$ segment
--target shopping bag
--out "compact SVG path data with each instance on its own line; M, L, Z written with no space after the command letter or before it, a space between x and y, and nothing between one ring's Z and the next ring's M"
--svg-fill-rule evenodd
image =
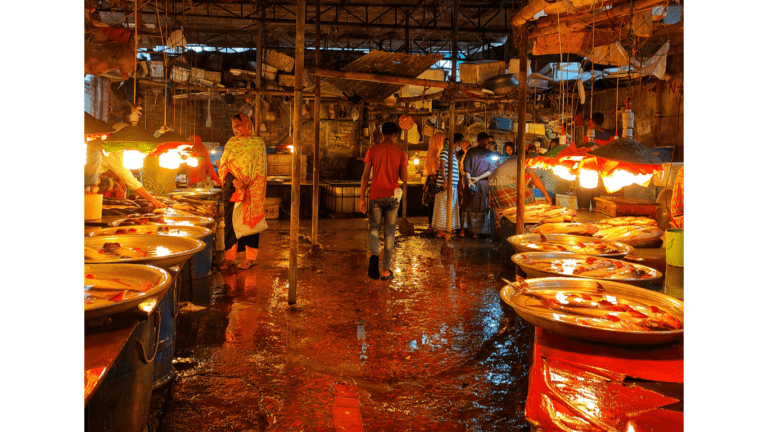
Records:
M232 220L236 238L239 239L245 236L256 234L268 229L266 218L262 218L253 228L244 223L242 214L243 210L243 202L238 202L234 206Z

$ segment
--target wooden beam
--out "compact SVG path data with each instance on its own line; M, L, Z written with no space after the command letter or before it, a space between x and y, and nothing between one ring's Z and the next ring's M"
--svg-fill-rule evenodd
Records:
M560 16L560 23L563 33L572 32L590 28L593 24L593 14L591 11L583 14L564 16ZM597 26L612 22L630 13L630 1L607 10L600 10L594 20L594 25ZM533 38L558 33L559 29L557 16L548 16L536 21L536 27L530 31L529 38ZM633 8L635 12L651 8L666 3L668 0L636 0Z
M297 301L298 251L298 242L300 223L299 219L300 205L301 171L301 120L303 100L303 80L306 0L298 0L296 8L296 34L294 92L293 127L293 140L291 202L289 253L289 272L288 277L289 281L288 304L293 306Z
M527 115L526 108L526 101L528 86L528 78L527 73L528 65L527 61L528 41L528 30L525 24L518 27L520 36L519 47L519 74L518 95L519 99L518 104L518 126L517 149L517 173L516 228L516 235L523 234L524 227L525 199L525 149L526 119Z
M311 243L314 248L318 245L318 230L320 191L319 183L320 145L320 116L321 92L320 77L315 77L315 98L313 114L314 128L314 143L313 166L313 195ZM321 33L320 22L320 0L315 0L315 41L316 49L314 55L315 68L320 66L320 37Z
M415 78L402 77L347 71L336 71L324 69L315 69L311 74L324 77L332 77L381 83L408 85L456 89L471 91L480 91L482 87L468 84Z

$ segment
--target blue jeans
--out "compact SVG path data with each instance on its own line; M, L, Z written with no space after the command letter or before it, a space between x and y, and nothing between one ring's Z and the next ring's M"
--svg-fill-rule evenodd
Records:
M389 197L387 198L380 198L373 200L369 200L369 215L368 219L369 225L369 250L372 255L379 255L379 239L382 220L382 215L384 218L384 232L385 236L383 261L381 266L383 270L389 270L391 264L395 242L395 233L399 203L395 198Z

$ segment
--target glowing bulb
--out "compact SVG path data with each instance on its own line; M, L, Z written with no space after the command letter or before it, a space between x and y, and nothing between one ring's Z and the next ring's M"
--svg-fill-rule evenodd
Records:
M160 155L159 159L159 163L160 167L168 169L177 169L183 161L179 153L178 149L172 149Z
M499 159L499 157L494 155L494 156L491 157L491 160L494 161L498 161Z
M589 170L585 169L581 169L579 174L579 178L580 186L588 189L592 189L598 186L598 175L597 171Z
M607 192L611 193L615 192L626 186L636 183L643 186L647 186L653 174L639 174L635 175L623 169L618 169L609 176L603 178L604 184Z
M211 150L210 152L213 156L216 152L216 150Z
M193 157L189 157L188 159L187 157L186 164L190 167L197 167L198 165L198 159Z
M288 145L290 146L286 146L290 149L291 153L294 153L294 149L293 145Z
M123 164L125 168L132 169L141 169L143 166L143 161L146 155L136 150L126 150L123 154Z
M554 174L563 179L568 181L572 181L576 179L575 175L570 173L570 171L565 167L560 165L556 165L552 170Z
M414 165L419 165L420 161L419 158L414 158Z

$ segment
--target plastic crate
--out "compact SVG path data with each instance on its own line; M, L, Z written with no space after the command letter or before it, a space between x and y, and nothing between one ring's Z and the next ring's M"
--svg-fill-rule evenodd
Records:
M323 203L325 208L332 213L355 213L359 211L358 207L360 192L360 181L355 180L337 182L323 186ZM368 194L366 191L366 207L368 203Z

